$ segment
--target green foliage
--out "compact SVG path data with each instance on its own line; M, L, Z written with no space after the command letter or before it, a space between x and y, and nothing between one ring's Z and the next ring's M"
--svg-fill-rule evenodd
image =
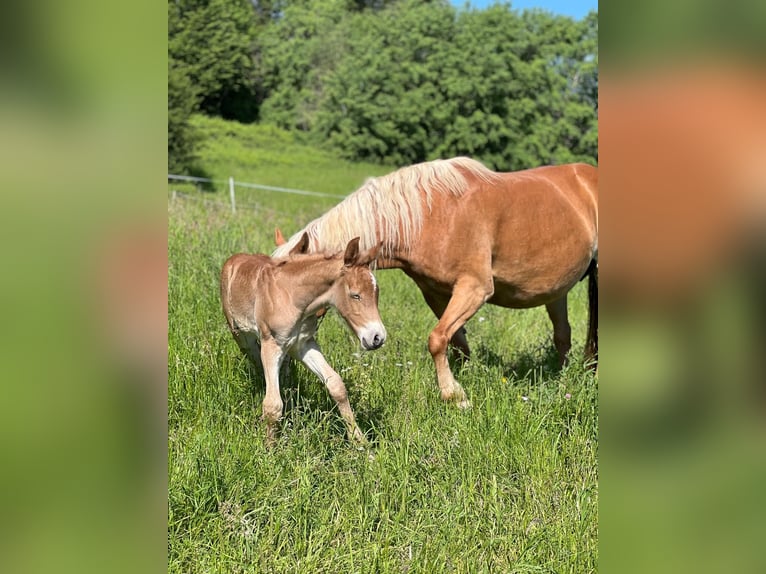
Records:
M327 79L314 130L347 157L405 164L426 158L451 118L440 85L445 55L449 50L455 26L453 9L444 3L427 3L407 1L398 3L376 14L360 13L344 21L345 57L339 62L334 74Z
M194 148L196 141L194 129L190 124L190 118L196 106L196 95L190 80L174 59L170 58L168 66L168 172L173 173L187 173L193 168Z
M596 11L579 21L537 10L516 12L508 5L495 5L484 10L457 10L445 0L269 0L252 3L245 0L181 0L169 3L169 52L178 76L185 75L197 92L201 112L250 122L257 116L260 121L307 134L314 143L330 146L346 159L400 165L455 155L470 155L499 170L516 170L544 164L597 160L598 21Z
M587 24L537 11L528 11L519 16L505 6L497 5L483 11L471 11L461 14L451 62L444 66L443 81L447 101L454 107L453 118L434 155L445 157L456 155L471 155L500 170L515 170L546 164L576 161L595 162L596 146L588 147L589 137L596 134L596 117L594 103L586 101L579 87L578 74L595 48L595 43L586 43L583 38L588 29Z
M312 127L313 119L326 77L334 68L344 49L341 29L338 25L346 14L347 0L317 0L309 2L286 2L279 16L258 35L258 72L263 84L265 98L261 111L262 120L279 126L307 131Z
M184 71L200 95L200 109L209 114L244 120L255 119L257 111L256 86L252 54L256 15L250 0L169 0L169 39L168 52L170 57L182 63Z
M373 11L343 12L343 3L330 0L320 16L300 3L291 4L281 19L265 32L270 40L262 42L262 59L273 67L263 70L270 78L262 118L282 126L311 132L319 142L328 142L347 158L389 162L399 165L440 157L469 154L500 170L520 169L542 164L596 160L597 20L594 13L581 22L539 11L515 12L503 4L483 10L456 11L449 3L403 0Z

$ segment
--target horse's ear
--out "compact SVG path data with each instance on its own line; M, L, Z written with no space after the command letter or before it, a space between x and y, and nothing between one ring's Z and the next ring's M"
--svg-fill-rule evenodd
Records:
M359 254L357 258L357 265L363 265L367 266L372 264L377 258L381 250L383 245L383 241L380 241L379 243L371 248L364 252Z
M278 246L284 245L286 242L286 240L283 235L281 231L277 226L275 229L275 245Z
M291 256L307 253L309 244L309 238L307 232L304 232L299 241L290 251L289 254Z
M349 267L358 264L357 262L359 254L359 246L360 238L356 237L349 241L344 254L344 265Z

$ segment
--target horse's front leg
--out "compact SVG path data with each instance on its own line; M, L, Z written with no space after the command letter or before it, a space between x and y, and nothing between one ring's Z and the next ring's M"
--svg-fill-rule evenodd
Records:
M261 361L263 365L266 388L265 396L262 407L262 416L267 425L266 446L272 446L276 439L278 421L282 418L283 404L281 397L279 383L279 371L284 358L284 351L273 338L261 340Z
M452 358L462 363L466 361L470 358L470 350L467 339L465 327L462 327L455 332L450 341L450 345L453 351ZM426 302L435 315L437 319L441 319L450 298L429 290L423 286L419 286Z
M437 377L442 399L446 401L454 401L461 408L469 408L470 404L463 389L454 378L448 364L447 353L448 344L452 338L463 326L493 294L494 290L491 278L485 281L475 277L467 277L459 280L454 287L452 296L434 330L429 334L428 347L434 361Z
M356 422L348 397L347 390L340 376L328 363L324 357L318 344L315 339L310 338L295 351L295 357L302 362L323 381L331 396L338 406L339 411L345 422L349 436L353 440L362 444L367 442Z

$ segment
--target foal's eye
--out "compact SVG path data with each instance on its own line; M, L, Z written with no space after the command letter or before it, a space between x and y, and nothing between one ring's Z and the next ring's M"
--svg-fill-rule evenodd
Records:
M361 300L361 295L357 293L351 293L350 296L352 299L357 300Z

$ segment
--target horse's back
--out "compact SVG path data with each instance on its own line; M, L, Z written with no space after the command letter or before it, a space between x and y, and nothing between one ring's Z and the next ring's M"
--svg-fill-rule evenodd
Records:
M449 237L451 248L433 249L422 260L423 275L435 278L445 286L454 283L457 274L489 260L495 284L495 294L490 301L503 306L516 307L536 306L560 296L582 277L597 249L597 169L587 164L566 164L498 174L494 181L474 181L470 191L461 198L448 199L431 220L435 224L425 232L434 240L433 246L444 244L438 237Z
M518 193L523 189L527 193L535 193L543 206L555 203L558 198L550 191L555 190L559 196L566 199L574 209L580 210L591 219L595 220L598 200L598 169L590 164L580 163L573 163L553 166L544 166L516 172L510 172L502 174L504 183L503 187L506 194L514 191Z

